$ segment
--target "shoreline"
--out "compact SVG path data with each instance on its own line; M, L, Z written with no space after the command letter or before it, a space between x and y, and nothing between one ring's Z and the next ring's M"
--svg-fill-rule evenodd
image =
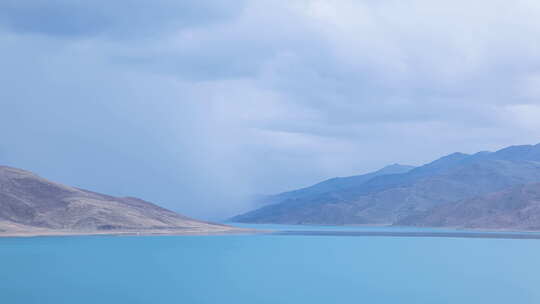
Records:
M47 237L59 237L82 236L208 236L231 235L248 235L255 234L272 233L269 231L250 229L243 229L240 228L236 229L209 231L200 230L172 231L157 231L159 230L147 231L89 231L74 232L68 231L51 231L29 232L24 231L16 232L5 232L7 233L0 232L0 238L24 238Z
M386 225L344 225L339 227L357 227L361 226L368 227L394 227L428 229L438 228L442 231L373 231L351 230L289 230L265 229L232 227L223 230L217 229L186 229L140 230L98 231L82 231L48 230L46 229L34 231L17 230L8 232L0 230L0 238L23 238L46 237L94 236L214 236L237 235L253 235L296 236L337 236L360 237L412 237L461 238L505 239L540 239L540 231L511 230L505 229L490 230L475 228L470 229L454 227L432 227L400 226ZM294 225L299 227L307 225ZM450 229L450 231L443 229Z
M370 227L377 228L384 227L388 228L419 229L432 229L441 230L441 232L463 232L492 233L496 232L505 233L536 233L540 234L540 230L522 230L506 228L491 228L473 227L451 226L433 226L397 225L390 223L364 224L345 224L341 225L321 224L285 224L263 223L259 223L255 224L239 222L238 224L257 225L267 225L303 227L322 227L359 228ZM234 225L236 222L228 222L227 225ZM308 230L311 231L318 231L316 230ZM284 232L286 229L283 229Z
M492 232L480 232L476 231L464 232L402 232L376 231L299 231L292 230L288 231L283 231L275 232L276 235L293 236L333 236L356 237L400 237L433 238L466 238L489 239L536 239L540 240L540 233L520 232L502 232L498 231Z

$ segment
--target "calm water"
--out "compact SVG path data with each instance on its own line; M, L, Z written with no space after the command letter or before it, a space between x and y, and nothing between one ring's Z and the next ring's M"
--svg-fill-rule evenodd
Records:
M488 239L364 237L295 236L250 235L246 236L95 237L0 238L0 303L18 304L47 303L184 303L226 303L241 304L270 303L390 303L394 304L421 303L460 303L519 304L540 303L540 258L540 240L510 240Z

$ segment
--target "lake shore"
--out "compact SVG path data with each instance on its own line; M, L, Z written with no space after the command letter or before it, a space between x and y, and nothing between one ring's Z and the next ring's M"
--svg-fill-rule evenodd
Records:
M51 230L27 231L0 231L0 238L27 237L43 237L66 236L200 236L223 235L234 235L253 234L270 233L267 231L258 230L254 229L232 228L233 229L219 230L184 229L182 230L140 230L106 231L73 231Z
M453 231L369 231L347 230L319 230L315 229L307 230L293 230L274 228L267 229L247 228L230 226L223 229L206 229L196 228L174 229L129 230L83 231L54 230L41 228L37 228L30 231L22 229L15 229L11 231L0 230L0 238L23 237L43 237L66 236L208 236L231 235L243 235L262 234L282 236L337 236L360 237L405 237L428 238L472 238L495 239L540 239L540 232L536 231L461 229ZM341 226L344 227L357 227L365 225ZM388 225L378 225L375 227L383 227Z
M487 232L467 231L459 232L433 232L429 231L423 232L405 232L383 231L302 231L282 231L274 233L278 235L299 236L337 236L360 237L403 237L448 238L473 238L496 239L540 239L540 233L522 232Z

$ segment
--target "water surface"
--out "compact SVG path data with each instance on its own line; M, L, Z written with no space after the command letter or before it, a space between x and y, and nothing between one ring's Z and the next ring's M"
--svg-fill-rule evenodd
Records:
M342 237L326 236L250 235L228 236L98 237L94 236L78 237L0 238L0 303L83 303L231 303L238 304L269 303L398 303L402 304L415 303L488 303L492 304L523 303L540 303L539 270L540 240L477 239L457 238Z

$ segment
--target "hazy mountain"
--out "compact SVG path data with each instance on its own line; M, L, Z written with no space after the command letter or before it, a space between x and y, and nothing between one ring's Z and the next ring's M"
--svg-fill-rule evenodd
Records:
M368 180L376 176L403 173L407 172L414 168L413 166L393 164L376 171L367 174L345 177L340 177L332 178L308 187L282 193L275 195L261 196L256 199L257 203L256 204L261 206L285 202L291 200L310 199L329 192L338 191L345 191L357 187Z
M495 229L534 230L540 230L540 183L532 183L534 184L519 185L506 190L461 201L442 205L421 214L405 218L397 223L399 225L405 225L439 227L474 228Z
M352 187L344 189L337 189L315 195L287 200L237 216L233 220L241 222L302 224L389 224L414 215L420 214L442 204L453 202L505 189L516 185L540 181L540 144L535 146L513 146L494 152L480 152L472 155L460 153L453 153L422 166L403 173L373 176Z
M112 233L132 232L153 233L199 233L224 232L235 229L231 227L199 221L189 218L136 198L127 197L119 198L63 185L49 181L27 171L8 167L0 166L0 235L13 234Z

